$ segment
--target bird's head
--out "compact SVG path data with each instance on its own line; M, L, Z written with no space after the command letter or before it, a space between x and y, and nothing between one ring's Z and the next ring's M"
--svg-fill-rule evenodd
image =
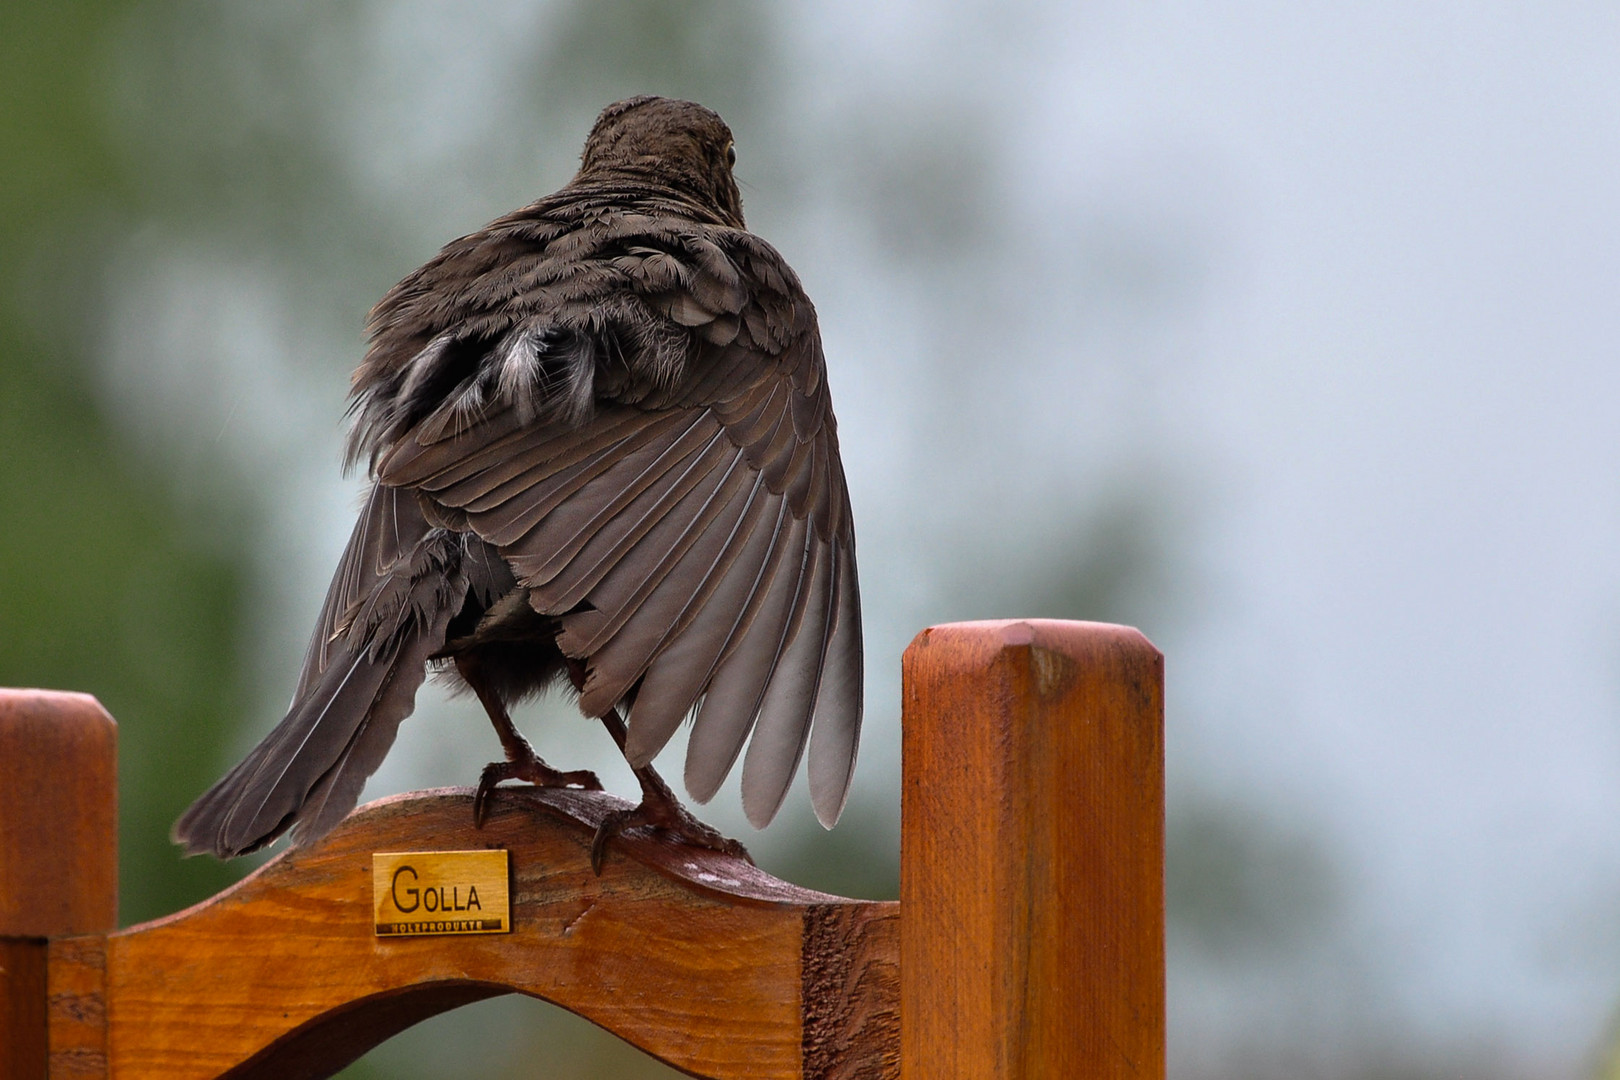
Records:
M717 113L697 103L646 95L614 103L602 111L591 131L582 154L579 181L627 174L666 185L700 201L728 224L744 228L741 198L732 170L736 158L732 133Z

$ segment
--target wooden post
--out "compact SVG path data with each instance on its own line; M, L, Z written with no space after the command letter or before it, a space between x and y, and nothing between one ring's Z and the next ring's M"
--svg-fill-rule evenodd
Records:
M0 690L0 1076L22 1080L45 1080L47 1070L47 938L109 931L117 924L116 724L92 696L31 690Z
M1161 1080L1165 1067L1162 656L1139 632L1124 627L1037 620L953 624L923 631L904 656L901 929L901 1075L904 1080L1041 1080L1045 1078Z

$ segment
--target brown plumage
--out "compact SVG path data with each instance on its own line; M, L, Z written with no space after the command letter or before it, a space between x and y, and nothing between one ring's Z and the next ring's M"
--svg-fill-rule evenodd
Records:
M862 646L852 524L814 309L780 254L744 228L730 131L715 113L691 103L645 96L609 106L591 131L577 176L562 190L452 243L393 288L370 314L370 346L353 379L350 460L368 460L375 483L325 600L288 716L247 758L185 812L174 833L187 850L231 857L266 845L292 827L300 844L324 834L354 806L365 780L381 762L429 666L474 689L496 725L509 759L484 771L478 809L501 778L596 786L590 773L558 773L538 761L506 716L507 705L554 684L574 684L584 714L604 718L643 783L644 804L598 835L597 856L612 829L644 821L713 847L727 844L675 805L649 763L687 717L693 718L684 780L699 802L711 798L746 745L741 795L749 819L760 828L775 815L808 744L810 793L818 818L830 827L848 793L861 720Z

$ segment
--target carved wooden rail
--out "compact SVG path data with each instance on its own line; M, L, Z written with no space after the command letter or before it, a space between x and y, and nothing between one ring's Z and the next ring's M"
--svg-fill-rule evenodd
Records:
M1029 620L945 625L921 633L904 656L901 902L855 901L798 888L736 860L632 835L614 846L600 879L588 867L594 824L622 802L598 793L504 790L482 830L472 829L469 791L450 789L384 799L361 808L319 845L282 855L210 901L157 921L116 931L115 724L91 697L38 691L0 691L0 1078L326 1077L404 1027L455 1006L514 991L565 1006L693 1076L732 1078L1163 1078L1164 1066L1162 658L1137 631L1106 625ZM511 933L393 938L373 933L372 853L500 848L511 853Z

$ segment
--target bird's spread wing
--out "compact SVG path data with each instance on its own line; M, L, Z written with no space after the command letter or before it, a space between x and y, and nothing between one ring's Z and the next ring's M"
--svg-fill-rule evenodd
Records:
M738 416L712 406L646 412L629 406L604 407L584 426L520 428L501 434L498 424L427 444L404 440L382 462L383 483L413 487L447 510L462 512L467 528L499 549L540 613L560 616L562 651L588 662L581 709L596 716L633 696L627 753L633 765L648 763L696 706L686 768L687 789L702 802L713 796L752 733L743 778L744 807L756 825L768 821L779 807L813 729L810 786L819 817L834 821L845 797L860 720L861 648L858 589L842 484L826 435L795 436L785 387Z
M808 744L811 798L823 823L836 821L848 790L861 718L862 650L853 533L813 312L774 251L757 241L729 251L702 236L637 236L606 248L574 276L554 273L553 293L509 302L528 315L502 335L484 337L481 356L462 365L430 408L414 403L395 410L413 425L378 453L378 479L386 486L412 489L431 501L432 514L476 534L501 552L540 613L560 617L562 651L587 663L581 708L594 716L630 704L628 755L635 766L651 761L687 715L695 715L685 771L688 790L702 802L713 796L746 744L742 797L750 821L763 826L777 811ZM619 303L638 303L647 316L624 327L584 328L567 317L579 279L617 274ZM543 393L501 376L521 367L569 395L587 378L593 387L591 409L549 408ZM657 326L682 325L679 357L658 354ZM409 363L393 379L401 387L412 381Z

